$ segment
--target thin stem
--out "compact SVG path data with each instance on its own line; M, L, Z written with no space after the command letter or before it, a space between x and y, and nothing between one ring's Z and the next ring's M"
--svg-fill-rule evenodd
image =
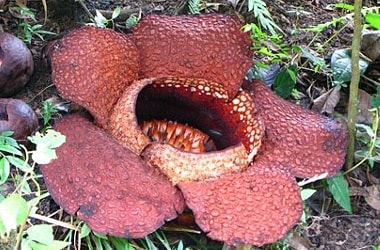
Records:
M362 27L362 16L361 12L362 4L362 0L355 0L354 5L354 31L352 43L352 52L351 56L352 64L352 72L350 88L350 93L348 107L348 120L347 124L348 128L349 142L346 160L346 170L352 169L354 162L355 142L356 130L355 126L357 121L358 97L358 89L360 77L359 68L359 59L360 43Z

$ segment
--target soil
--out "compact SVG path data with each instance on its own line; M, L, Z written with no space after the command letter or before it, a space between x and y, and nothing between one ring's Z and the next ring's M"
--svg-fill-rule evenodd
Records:
M307 224L298 225L289 244L296 249L372 249L380 244L380 211L373 208L367 201L368 194L363 191L366 186L374 185L374 180L378 181L379 176L374 173L380 169L375 165L375 169L367 171L366 167L360 168L347 176L351 186L364 192L353 192L352 197L353 214L349 214L342 209L332 201L331 197L324 188L319 188L317 193L308 201L310 217ZM123 6L123 13L116 21L116 30L123 32L128 32L124 25L126 18L132 14L138 16L144 16L151 13L161 13L173 15L184 14L188 12L187 1L181 0L94 0L74 1L48 0L47 4L48 8L48 18L42 28L58 34L54 36L45 35L45 40L35 39L28 45L33 54L35 63L35 71L28 85L18 94L14 98L22 99L32 106L35 111L39 113L42 101L49 99L62 103L62 110L68 107L76 109L74 105L68 106L66 101L59 96L51 80L49 67L43 54L43 50L50 40L57 39L68 31L90 22L89 13L95 14L95 9L102 10L103 15L109 15L116 6ZM310 46L314 51L332 37L331 42L327 43L322 51L317 52L321 58L329 58L334 50L349 47L352 39L352 25L350 21L340 33L336 33L343 24L328 28L316 36L316 33L301 31L302 28L329 22L335 17L344 16L345 12L332 7L331 4L339 2L334 0L301 0L287 1L267 1L268 8L274 19L283 31L283 41L290 45ZM247 11L247 1L201 1L202 5L201 12L217 12L236 15L244 22L255 22L254 15ZM301 93L305 106L309 106L312 99L306 91L311 85L317 94L321 94L321 89L328 89L330 84L326 76L322 74L314 74L308 70L300 72L297 87ZM16 3L5 1L0 1L0 22L3 30L19 35L23 33L17 27L18 17L9 10ZM28 7L35 12L37 20L44 20L44 12L42 1L36 0L28 0ZM49 214L58 208L53 201L48 199L41 203L41 213ZM223 246L208 239L203 235L194 237L206 245L212 245L216 248ZM183 239L185 244L194 244L189 238L179 234L171 233L169 239ZM341 101L341 110L344 114L347 103L347 90L343 90ZM367 1L367 6L376 5L375 1ZM232 6L231 2L238 2L236 6ZM258 56L257 60L262 59Z

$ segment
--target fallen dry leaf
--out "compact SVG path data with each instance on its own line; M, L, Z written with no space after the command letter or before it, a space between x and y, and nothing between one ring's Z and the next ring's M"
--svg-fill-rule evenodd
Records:
M296 250L306 250L311 249L311 245L308 239L295 232L294 232L288 240L288 242L289 246Z
M362 35L361 44L361 51L362 53L373 61L375 61L380 55L380 31L371 31L367 32Z
M380 211L380 185L371 185L373 186L369 186L365 187L365 188L368 193L368 195L364 197L367 203L373 208Z
M370 101L371 95L366 92L366 91L359 89L358 96L359 96L358 111L357 122L359 123L368 124L366 125L372 124L372 113L368 111L371 107L371 103Z
M340 97L340 87L336 86L323 94L314 100L313 103L312 110L329 115L333 113L336 106L339 101Z
M380 211L380 185L370 185L372 186L360 187L350 187L350 196L363 196L365 199L368 205L370 205L373 209L378 210Z

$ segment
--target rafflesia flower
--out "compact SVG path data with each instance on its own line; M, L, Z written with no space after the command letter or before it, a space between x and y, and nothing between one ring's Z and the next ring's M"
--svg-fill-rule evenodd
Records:
M94 118L94 123L79 115L68 115L56 124L56 129L66 136L66 143L57 150L58 159L41 168L46 184L54 200L70 214L75 214L97 232L132 238L143 237L160 227L164 222L175 218L186 206L192 210L197 224L210 237L230 245L246 244L261 245L281 239L294 225L302 213L302 203L295 177L305 178L324 173L330 176L338 172L344 161L347 138L345 129L335 121L301 108L278 97L259 81L243 81L246 72L251 66L250 39L240 29L240 23L231 17L215 14L192 16L147 16L127 35L93 27L84 27L73 31L57 42L51 52L52 78L59 92L65 97L85 107Z

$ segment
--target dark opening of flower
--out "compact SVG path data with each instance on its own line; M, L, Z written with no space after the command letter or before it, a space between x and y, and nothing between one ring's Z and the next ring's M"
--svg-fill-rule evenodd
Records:
M227 172L234 172L244 170L256 154L261 144L261 138L263 134L263 127L254 114L255 110L254 104L247 92L239 92L237 96L230 101L227 93L221 85L206 80L179 78L160 78L139 81L127 87L124 93L115 106L108 124L108 131L127 148L144 157L151 164L159 167L175 184L181 181L200 180L216 177ZM203 157L198 154L193 154L172 148L173 145L151 144L151 140L143 132L139 124L152 121L150 120L171 121L185 125L189 129L194 128L210 138L215 146L215 150L206 152ZM228 159L221 161L222 155L229 155ZM139 93L134 95L130 93Z

